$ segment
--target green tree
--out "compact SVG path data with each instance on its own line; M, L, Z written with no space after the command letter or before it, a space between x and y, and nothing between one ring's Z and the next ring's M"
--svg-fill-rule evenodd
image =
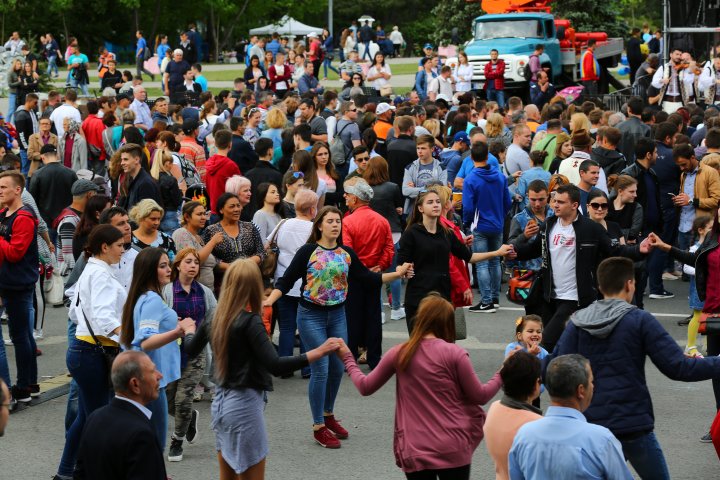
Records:
M453 27L457 27L460 39L463 43L472 38L472 25L474 18L484 14L480 6L480 2L469 3L464 0L444 0L436 5L432 10L431 15L434 26L432 38L435 43L450 44Z
M625 21L619 13L622 9L621 0L555 0L552 6L554 14L558 17L570 20L576 31L590 31L607 32L608 36L613 37L625 37L628 33L628 26Z

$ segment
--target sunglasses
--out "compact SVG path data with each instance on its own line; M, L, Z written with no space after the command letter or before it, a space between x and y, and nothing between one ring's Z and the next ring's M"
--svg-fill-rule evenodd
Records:
M260 111L259 108L251 108L248 113L249 116L254 114L255 113Z
M591 205L589 206L595 210L607 210L609 206L608 203L602 203L592 202L588 204Z
M365 156L367 157L356 157L355 160L356 163L361 162L365 162L369 161L369 156Z
M304 173L299 171L292 173L293 178L298 179L304 178Z

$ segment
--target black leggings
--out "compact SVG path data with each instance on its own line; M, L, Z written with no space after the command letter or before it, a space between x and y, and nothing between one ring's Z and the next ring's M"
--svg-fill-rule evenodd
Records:
M707 356L716 356L720 354L720 335L711 334L706 336ZM713 378L712 381L713 390L716 404L716 409L720 412L720 379L716 378Z
M470 465L448 469L428 470L424 470L405 474L408 480L469 480L470 476Z

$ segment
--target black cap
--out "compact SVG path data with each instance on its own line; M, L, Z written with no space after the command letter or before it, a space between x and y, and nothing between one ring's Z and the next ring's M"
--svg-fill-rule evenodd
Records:
M128 93L122 92L116 96L116 101L120 102L119 101L127 99L127 100L131 100L132 98Z
M198 128L199 128L199 123L197 120L191 119L192 120L185 121L182 125L183 133L187 135L188 135L192 133Z
M46 144L41 147L40 154L42 155L50 153L54 153L53 154L57 153L57 149L54 145L50 144Z

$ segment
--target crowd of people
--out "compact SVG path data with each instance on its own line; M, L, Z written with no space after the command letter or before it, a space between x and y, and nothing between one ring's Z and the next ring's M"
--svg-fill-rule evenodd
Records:
M607 478L631 478L626 459L643 479L670 478L665 460L654 433L654 417L642 365L647 355L668 378L686 381L713 380L716 406L720 410L720 335L708 328L705 359L697 330L708 315L720 314L718 215L720 191L720 108L683 97L684 73L668 64L659 103L632 96L618 112L591 101L569 104L562 96L551 96L541 105L503 96L500 75L484 100L469 88L466 57L455 70L440 64L428 43L414 91L406 98L388 96L389 67L380 52L364 70L354 49L339 68L347 84L341 91L316 87L322 59L319 35L308 35L307 50L276 48L259 38L250 47L248 65L232 91L212 92L199 81L203 67L188 55L189 32L178 49L166 48L162 97L149 102L139 74L125 87L108 55L104 95L78 103L76 88L51 92L41 109L37 93L27 92L15 113L16 125L0 121L0 289L10 333L9 342L0 341L0 378L10 389L2 405L26 404L39 394L36 339L42 338L43 291L56 275L64 285L69 312L67 366L73 379L67 404L65 446L54 478L123 478L142 468L140 478L165 479L164 461L183 461L183 442L193 443L202 427L192 403L213 386L212 420L221 478L263 478L268 447L262 411L274 377L309 377L308 402L313 425L307 436L324 448L337 449L350 434L336 418L336 402L344 370L362 395L369 395L397 375L395 450L397 463L409 479L469 479L472 454L485 436L499 478L555 478L549 467ZM501 281L507 270L536 276L500 371L483 385L477 378L468 354L453 341L460 336L464 310L492 315L500 306ZM682 350L642 304L647 284L650 299L673 298L663 283L679 279L684 265L693 267L687 347ZM383 294L390 304L389 321L405 321L410 340L383 352ZM13 345L18 379L10 381L5 343ZM543 418L537 398L545 387L552 403ZM138 70L149 45L137 31ZM502 388L506 394L485 413L482 407ZM572 445L603 461L589 462ZM120 436L101 435L106 428L119 428ZM110 467L119 453L126 463ZM548 75L539 69L538 84Z

